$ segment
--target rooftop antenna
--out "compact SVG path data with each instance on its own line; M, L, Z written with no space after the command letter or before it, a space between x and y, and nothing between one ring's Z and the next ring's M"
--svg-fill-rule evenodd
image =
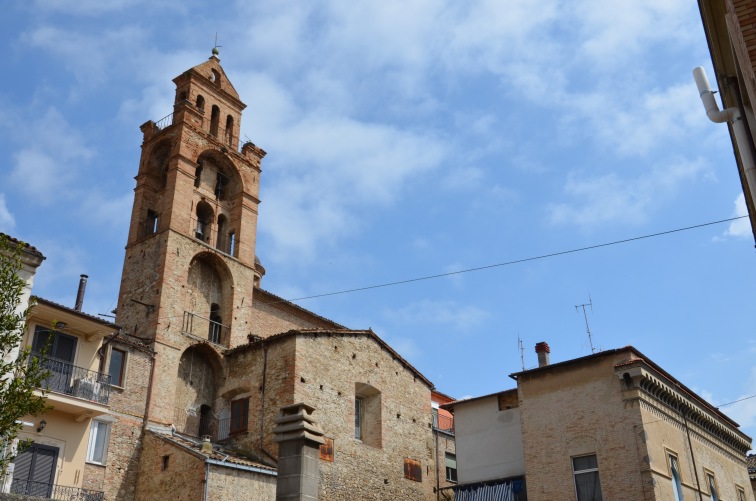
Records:
M591 353L595 353L596 350L594 346L592 341L592 337L587 317L586 306L590 306L592 312L592 300L589 294L589 303L585 304L577 305L575 307L578 313L578 308L582 308L584 315L585 322L586 326L586 330L588 335L589 342L591 349Z
M216 31L215 36L214 46L212 50L212 54L216 56L219 54L219 48L223 47L219 45L218 44L218 34Z
M518 331L518 348L520 352L522 370L525 371L524 354L524 346Z

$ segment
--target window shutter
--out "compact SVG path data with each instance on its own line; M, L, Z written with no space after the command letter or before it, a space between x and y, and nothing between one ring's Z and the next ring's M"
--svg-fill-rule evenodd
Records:
M334 440L331 438L324 437L325 443L320 445L320 459L331 462L335 461L334 460Z
M404 462L404 478L418 482L422 482L422 467L420 461L413 460L405 457Z

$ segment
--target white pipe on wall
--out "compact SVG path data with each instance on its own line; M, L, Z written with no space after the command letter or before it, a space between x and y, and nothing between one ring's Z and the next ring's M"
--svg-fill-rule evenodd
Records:
M752 201L756 204L756 164L750 148L745 124L737 107L731 107L720 111L707 77L704 68L699 66L692 71L703 105L710 120L716 123L731 122L735 138L736 147L741 159Z

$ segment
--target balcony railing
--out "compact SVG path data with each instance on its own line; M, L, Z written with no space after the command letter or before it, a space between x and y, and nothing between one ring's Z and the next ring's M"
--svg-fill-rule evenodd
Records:
M104 501L104 492L73 487L16 479L14 479L11 485L10 493L14 494L65 501Z
M220 323L190 312L185 311L183 319L182 332L199 338L206 339L212 343L222 345L229 336L230 328Z
M175 413L174 422L178 432L187 435L198 438L205 436L210 436L212 441L224 440L230 436L230 430L231 418L217 419L210 415L202 415L198 416L188 414L185 409L177 409Z
M156 128L162 130L172 125L173 123L173 113L170 113L170 114L164 117L156 122L155 123Z
M88 370L57 359L33 354L32 357L41 359L41 366L50 373L39 385L46 390L88 400L104 405L108 405L111 386L110 381L110 375Z
M454 421L452 417L436 414L434 411L433 418L433 425L436 429L453 433L454 431Z

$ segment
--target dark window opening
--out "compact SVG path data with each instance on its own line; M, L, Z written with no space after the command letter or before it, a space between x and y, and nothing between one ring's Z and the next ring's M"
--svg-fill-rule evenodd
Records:
M183 102L187 100L187 92L185 91L181 91L178 96L178 102Z
M221 340L222 320L219 314L220 312L220 306L214 302L211 306L209 328L208 336L208 340L216 344L220 344Z
M233 146L233 135L234 121L232 116L228 115L226 120L225 133L225 141L229 146Z
M196 106L198 110L203 111L204 111L204 107L205 103L204 97L202 95L198 95L196 101Z
M213 105L211 110L211 114L210 133L212 136L217 137L218 135L219 122L220 112L218 105Z
M244 398L232 401L231 402L231 415L230 432L231 434L243 432L247 430L248 422L249 398Z
M169 465L170 455L165 455L163 456L162 457L162 469L163 471L167 470Z
M200 437L212 434L211 428L212 424L212 408L208 405L204 404L200 406L200 416L199 433Z
M203 170L203 166L200 162L195 170L195 175L194 186L195 188L199 188L201 183L201 179Z
M122 350L113 348L111 351L110 360L109 373L111 380L111 384L122 388L124 380L126 356L126 352Z
M226 223L226 217L222 214L218 216L217 223L217 231L216 248L223 252L228 252L227 246Z
M205 202L201 202L197 205L196 214L197 218L195 230L195 237L204 242L208 242L210 239L211 228L214 215L212 208Z
M228 177L218 171L216 178L216 184L214 192L215 196L217 200L222 201L226 199L228 182Z

